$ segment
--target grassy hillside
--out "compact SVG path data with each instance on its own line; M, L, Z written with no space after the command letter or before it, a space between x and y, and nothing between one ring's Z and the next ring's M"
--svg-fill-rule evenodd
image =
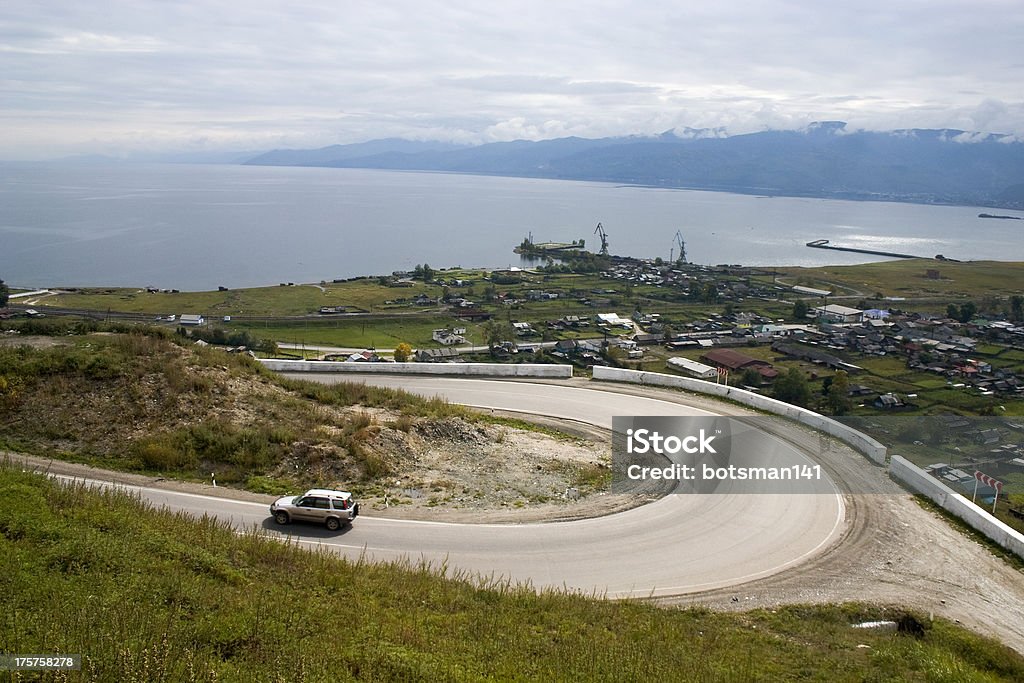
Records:
M836 294L855 294L869 298L876 293L891 296L937 298L951 302L966 298L980 298L988 296L1006 296L1020 293L1020 284L1024 279L1024 263L997 261L945 262L917 259L908 259L854 265L795 268L779 268L778 272L797 283L829 290L836 290ZM937 271L938 278L927 277L930 270ZM939 307L938 312L944 311L944 307Z
M853 622L897 616L898 611L865 606L793 607L738 614L714 614L702 609L663 610L637 602L615 604L579 596L533 591L495 581L454 580L426 567L354 563L246 534L239 536L219 522L154 511L123 495L58 484L37 475L0 465L0 612L0 653L82 653L84 667L71 680L120 681L501 681L512 680L819 681L1024 681L1024 661L1003 647L941 620L927 625L922 637L851 629Z
M318 486L352 490L367 504L488 508L548 503L559 499L566 487L577 487L583 495L606 488L609 473L591 444L552 429L473 411L446 402L357 383L326 384L282 378L246 355L198 346L162 328L114 328L110 331L55 336L11 335L0 337L0 448L114 469L189 480L241 486L255 492L279 495Z
M286 380L268 372L251 358L193 345L161 329L138 329L125 333L101 333L56 337L9 338L0 348L0 445L12 450L58 457L116 469L153 472L206 479L214 472L221 483L244 482L254 489L330 484L332 480L367 481L387 473L394 464L389 458L401 439L422 420L455 419L472 420L470 412L444 402L360 384L327 385Z

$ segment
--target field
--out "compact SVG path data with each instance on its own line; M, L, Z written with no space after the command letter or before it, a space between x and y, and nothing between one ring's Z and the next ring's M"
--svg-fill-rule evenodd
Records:
M859 605L790 607L736 614L717 614L701 609L661 609L638 602L612 603L584 596L535 591L496 580L408 564L371 565L313 553L250 533L239 535L222 523L151 510L121 493L60 485L39 475L0 465L0 494L8 503L0 508L0 609L9 617L0 622L0 652L83 654L82 672L53 680L192 681L365 680L369 681L640 680L703 681L1018 681L1024 679L1024 660L1008 649L947 622L918 615L925 628L920 637L850 628L861 621L900 618L903 610Z
M869 298L878 293L888 297L939 299L944 301L985 296L1007 296L1020 293L1024 277L1024 263L992 261L960 262L945 262L917 259L909 259L845 266L828 266L812 268L778 268L779 272L787 282L818 288L831 289L836 284L845 289L845 293ZM934 279L928 277L928 270L937 271L938 277Z
M43 299L41 303L49 306L104 311L108 310L159 315L198 313L211 317L234 316L286 316L314 314L323 306L346 306L358 311L373 312L388 308L387 301L399 298L414 298L422 292L436 298L441 292L441 287L417 283L411 287L394 288L380 285L376 280L356 280L342 283L303 284L205 292L151 293L139 288L83 288L77 291Z
M41 304L60 307L159 314L202 313L211 316L281 316L313 314L322 306L348 306L361 311L380 312L403 309L402 305L386 303L423 294L436 298L442 294L442 286L417 281L410 287L386 287L374 279L361 279L337 283L319 283L207 292L147 293L145 289L121 288L89 288L42 300ZM807 268L783 267L775 269L776 274L736 278L762 284L801 285L835 291L834 295L870 299L876 295L948 302L972 298L1003 297L1020 293L1024 276L1024 263L987 261L969 262L945 262L911 259L854 265ZM496 285L496 290L518 296L532 289L566 293L611 289L616 292L601 296L611 299L617 306L638 301L671 314L684 311L699 312L699 305L663 301L671 292L652 285L633 285L592 275L558 274L549 275L527 274L521 284ZM484 292L488 285L483 271L453 269L436 273L437 278L466 280L466 286L450 288L451 293L484 303ZM562 311L581 308L577 302L563 298L526 304L526 309L539 315L559 317ZM770 302L750 302L756 308L774 307ZM928 271L936 271L934 279L928 276Z

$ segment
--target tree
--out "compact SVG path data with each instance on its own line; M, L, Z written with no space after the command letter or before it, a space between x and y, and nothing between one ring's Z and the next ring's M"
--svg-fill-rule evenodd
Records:
M718 298L718 293L717 284L713 281L705 283L702 289L702 295L704 303L709 304L717 302Z
M744 386L758 387L761 383L761 374L755 368L746 368L743 372L741 380L741 384Z
M9 289L2 279L0 281L0 307L5 307L9 299Z
M849 379L848 374L844 371L838 371L829 385L826 396L826 403L833 415L843 415L851 409L852 403L849 397Z
M803 372L796 368L790 368L787 372L776 379L773 391L773 398L799 406L806 407L810 400L810 390Z
M604 349L603 354L606 360L617 366L625 359L627 354L622 347L612 344L607 344Z
M431 282L434 277L434 271L428 264L424 263L422 269L422 273L424 282Z
M401 342L396 347L394 351L394 358L396 362L407 362L411 356L413 350L410 344L406 342Z
M801 322L805 320L809 310L808 304L802 300L794 301L792 317L796 320Z
M513 339L514 335L511 324L506 322L504 323L493 319L484 324L484 334L489 348L492 355L495 355L495 350L503 341L507 341Z
M1024 296L1018 295L1010 296L1010 309L1011 319L1016 322L1024 321ZM0 287L2 287L2 281L0 281ZM0 297L2 297L2 291L0 291Z
M966 323L973 319L977 312L977 306L973 302L969 301L960 306L960 315L958 319L961 323Z

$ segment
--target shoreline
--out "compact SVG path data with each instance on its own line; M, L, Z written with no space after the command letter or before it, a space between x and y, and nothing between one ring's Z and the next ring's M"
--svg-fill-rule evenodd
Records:
M67 284L59 286L29 286L7 282L12 294L23 296L27 293L39 291L54 293L70 293L84 289L121 290L137 290L145 292L148 287L136 284L128 285L104 284ZM920 260L926 262L934 262L935 258L922 256L906 256L906 257L872 260L854 264L788 265L763 265L735 264L728 267L750 268L769 272L776 269L794 269L843 268ZM363 280L374 280L391 275L362 275L341 279L337 282L326 280L288 283L285 287L279 282L271 282L264 284L227 287L227 291L236 291L292 287L321 287L323 283L340 285ZM981 264L1013 264L1024 263L1024 260L984 259L959 260L947 259L939 263L953 263L962 265ZM486 273L502 268L452 266L434 269L438 273L453 271L463 272ZM206 289L180 289L174 294L191 294L217 292L217 287ZM696 268L713 269L727 265L723 264L712 265L687 263ZM643 259L627 256L622 258L640 261L653 259ZM846 248L828 247L829 250L846 251ZM20 305L14 300L7 305ZM530 270L523 268L524 273Z

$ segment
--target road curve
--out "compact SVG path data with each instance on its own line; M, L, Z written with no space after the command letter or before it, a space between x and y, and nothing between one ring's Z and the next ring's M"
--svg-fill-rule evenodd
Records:
M738 584L775 574L817 555L838 540L844 528L844 506L841 494L763 495L743 494L671 495L650 504L605 517L565 522L515 525L483 525L397 520L363 514L350 529L333 534L312 525L275 526L264 507L210 498L198 505L194 498L164 491L148 490L145 498L173 508L201 509L231 518L240 526L258 525L272 533L288 532L301 542L326 546L349 557L423 560L483 575L503 576L538 587L564 588L614 597L662 596L690 593ZM612 415L704 415L705 411L654 398L549 384L440 378L375 377L368 380L477 407L525 411L577 420L610 428ZM301 373L301 378L327 382L340 381L338 375ZM793 446L766 434L779 449Z
M258 528L271 535L289 535L298 543L322 547L354 559L424 561L484 576L503 577L539 588L559 588L614 598L678 595L728 587L773 575L819 555L842 537L846 512L841 494L746 494L670 495L649 504L599 518L536 524L464 524L391 519L363 513L352 526L335 533L309 524L275 525L266 505L155 488L115 485L135 492L155 506L217 516L241 529ZM706 411L669 401L603 390L539 383L439 378L375 377L370 381L484 408L528 411L610 427L612 415L707 415ZM766 445L776 449L793 449L792 444L766 433ZM303 372L300 377L327 382L342 380L337 374L313 375Z

